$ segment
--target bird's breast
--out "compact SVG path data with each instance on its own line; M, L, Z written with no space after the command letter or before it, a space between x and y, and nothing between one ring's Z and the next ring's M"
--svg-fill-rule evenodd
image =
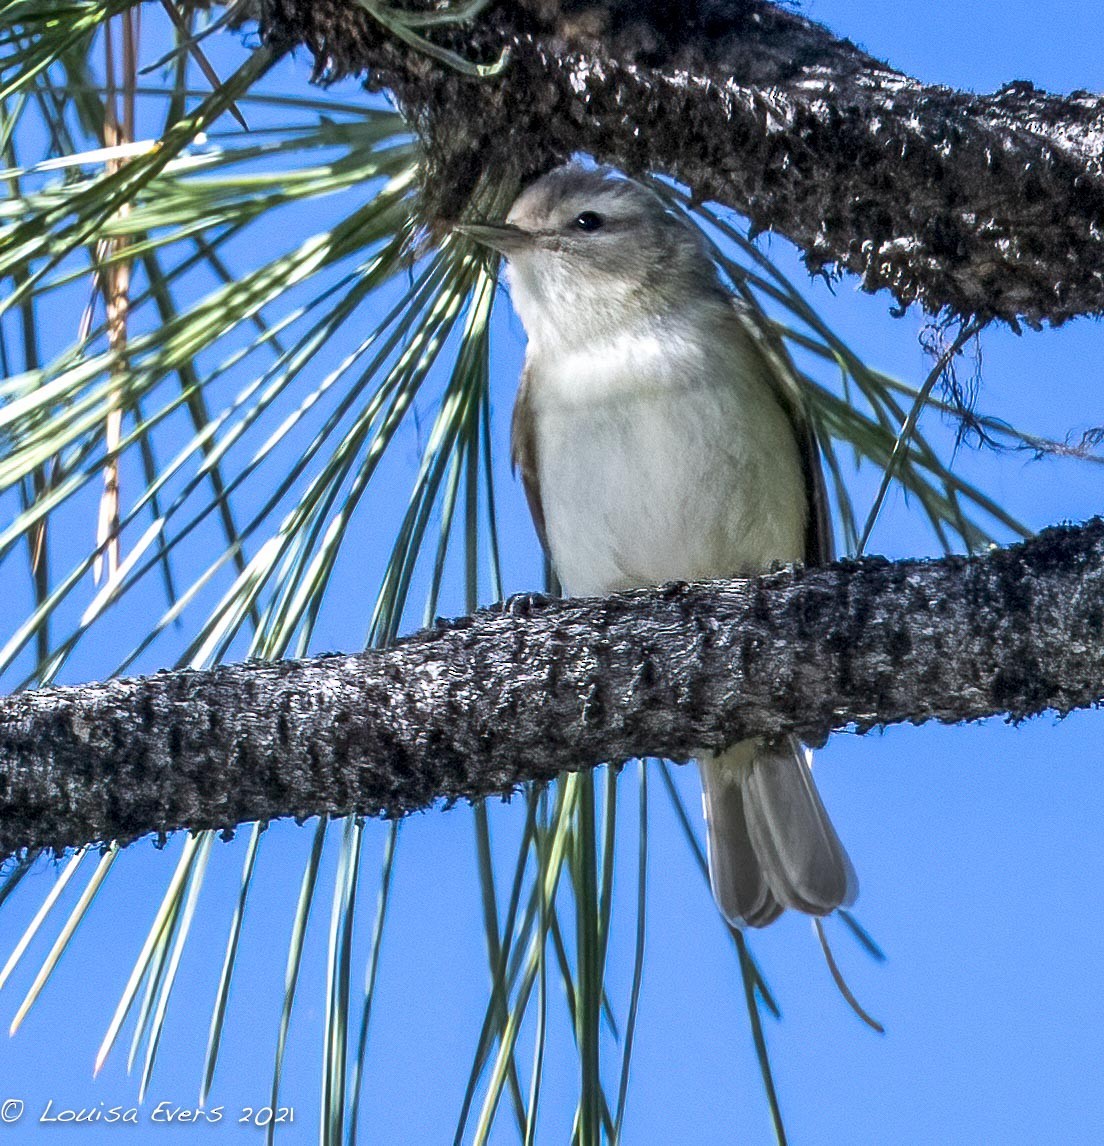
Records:
M806 505L800 461L790 424L766 383L750 369L748 360L729 348L706 347L693 339L646 334L567 354L531 356L529 371L541 500L550 555L565 589L575 595L599 594L671 580L748 575L780 562L802 558Z

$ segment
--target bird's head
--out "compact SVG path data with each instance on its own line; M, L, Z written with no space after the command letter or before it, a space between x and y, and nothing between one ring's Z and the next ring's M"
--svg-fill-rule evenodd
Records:
M459 229L506 256L512 298L532 342L593 340L607 331L622 331L635 322L652 320L704 291L713 296L719 291L716 272L696 231L652 190L607 169L589 169L573 163L554 169L523 190L501 224L468 224Z

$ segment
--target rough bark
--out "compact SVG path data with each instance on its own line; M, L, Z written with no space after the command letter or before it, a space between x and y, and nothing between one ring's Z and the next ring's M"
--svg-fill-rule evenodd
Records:
M484 170L510 168L522 179L581 149L630 172L655 169L747 214L756 228L778 230L802 248L812 271L852 270L867 290L889 289L901 304L1032 325L1104 312L1104 99L1082 92L1058 97L1017 82L987 96L918 83L791 11L760 0L698 0L692 2L500 0L467 29L430 29L429 36L473 58L491 60L507 45L513 55L502 77L472 80L398 43L351 0L266 0L262 34L281 46L306 44L324 76L368 72L372 85L392 91L420 128L430 150L431 189L444 216L459 211Z
M522 599L420 632L384 652L233 666L23 693L0 700L0 852L134 838L178 828L230 828L241 822L329 812L397 816L444 801L509 793L522 781L642 754L681 758L752 735L795 731L814 744L845 725L861 731L896 722L957 722L1001 714L1016 720L1048 710L1062 714L1104 699L1104 518L1080 527L1050 529L1026 544L978 557L892 563L877 558L774 573L755 580L672 585L595 600Z

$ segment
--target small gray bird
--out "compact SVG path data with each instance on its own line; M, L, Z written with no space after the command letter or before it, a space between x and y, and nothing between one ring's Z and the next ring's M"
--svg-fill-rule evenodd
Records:
M522 477L536 529L564 588L573 595L597 595L669 581L756 575L777 562L830 560L830 529L815 439L796 402L786 397L740 306L726 291L699 234L654 192L613 172L570 164L550 172L522 191L502 225L465 225L463 231L505 255L512 300L528 335L527 355L513 416L513 460ZM719 909L732 926L765 927L787 907L822 916L854 898L854 872L813 784L809 753L792 737L775 743L752 739L700 759L711 885Z

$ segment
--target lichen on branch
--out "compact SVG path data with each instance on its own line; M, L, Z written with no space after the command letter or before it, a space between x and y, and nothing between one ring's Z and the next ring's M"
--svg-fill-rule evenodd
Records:
M351 0L272 0L264 6L263 34L277 46L306 45L323 76L365 73L373 87L389 89L422 133L429 155L427 198L444 217L455 217L486 170L507 169L523 180L580 150L633 173L658 170L682 181L703 199L714 199L744 212L755 228L782 233L801 247L811 271L851 271L868 291L889 290L900 305L1034 325L1104 312L1104 98L1084 92L1056 96L1017 82L987 96L921 84L793 11L762 0L703 0L683 5L622 0L499 0L470 25L433 32L442 44L469 59L492 61L508 46L511 65L495 79L474 80L392 39Z
M872 558L778 571L753 580L682 583L595 599L524 598L413 634L385 651L271 663L261 662L24 692L0 700L0 856L24 848L63 847L185 828L231 828L242 822L333 813L398 816L444 801L508 794L523 782L634 756L685 757L750 736L794 732L817 744L835 728L867 729L897 722L958 722L999 715L1016 720L1049 710L1062 714L1104 699L1104 519L1052 529L1023 544L977 556L895 562Z

